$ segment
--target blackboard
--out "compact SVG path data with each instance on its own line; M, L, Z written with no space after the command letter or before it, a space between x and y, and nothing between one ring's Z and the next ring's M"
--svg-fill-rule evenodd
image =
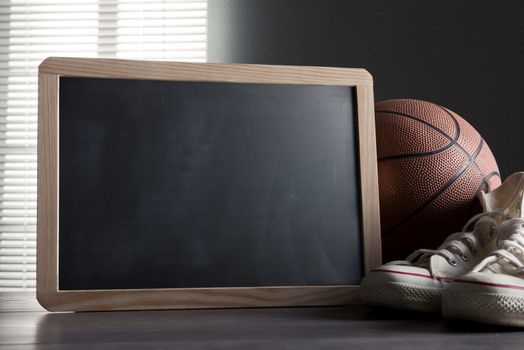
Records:
M373 183L373 169L361 155L374 154L374 138L362 150L363 110L362 94L358 84L341 83L333 73L348 73L345 69L331 70L319 68L304 79L288 67L277 74L269 67L258 67L266 76L239 78L239 73L251 74L250 66L171 64L172 71L163 70L166 63L62 59L62 65L51 68L53 75L40 70L40 93L51 98L40 98L39 197L45 206L39 203L39 230L37 290L41 303L49 309L72 310L187 307L308 305L338 303L349 298L341 293L358 284L380 252L370 246L380 238L375 224L369 224L379 208ZM74 74L59 74L60 69L70 69L71 64L83 70ZM117 62L126 68L126 74L119 72ZM235 79L229 79L231 69L237 70ZM109 62L113 69L100 73ZM205 70L201 72L186 73L188 69ZM319 84L319 72L327 75ZM91 73L84 70L94 63Z
M354 92L352 87L261 84L158 81L62 77L60 81L59 123L60 127L60 219L59 288L63 290L258 286L359 284L362 274L360 224L358 165L355 157L355 133Z

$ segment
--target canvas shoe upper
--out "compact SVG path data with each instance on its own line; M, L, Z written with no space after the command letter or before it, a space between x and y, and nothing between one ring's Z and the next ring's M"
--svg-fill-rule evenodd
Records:
M481 213L472 218L463 231L450 235L442 245L436 250L424 249L417 250L403 261L394 261L383 265L369 272L361 283L361 299L364 304L404 308L413 310L439 312L441 304L441 292L454 278L471 270L480 259L495 249L495 227L503 221L505 215L498 211Z
M516 218L506 221L498 227L497 237L499 238L498 248L492 252L468 273L458 278L443 295L443 314L448 317L463 318L496 324L516 326L524 326L524 221L522 196L524 192L524 173L518 173L514 177L519 194L512 203L517 214Z
M522 186L519 179L515 176L490 193L481 192L480 199L484 212L473 217L465 226L462 232L455 233L449 236L437 250L421 249L416 251L404 260L391 262L371 271L361 282L361 296L363 303L371 305L378 305L424 311L440 312L442 291L447 288L454 279L471 271L476 265L497 248L498 227L510 218L520 216L520 206L515 204L522 202ZM524 179L524 172L519 178Z

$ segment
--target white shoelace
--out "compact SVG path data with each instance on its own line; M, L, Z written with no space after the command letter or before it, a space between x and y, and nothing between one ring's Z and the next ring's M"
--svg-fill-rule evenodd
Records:
M450 235L438 249L419 249L407 257L406 261L416 266L426 267L430 257L434 255L438 255L444 257L450 265L455 266L457 263L455 259L457 255L465 261L468 261L470 255L476 255L478 246L483 246L493 238L497 227L504 219L506 216L502 210L496 210L491 212L481 213L474 216L467 222L462 231ZM473 230L470 229L473 224Z
M524 219L512 219L500 225L497 235L502 239L499 243L498 248L489 255L473 269L475 273L487 267L489 269L490 265L494 264L498 264L503 271L515 274L522 273L524 270ZM506 267L508 263L515 268L509 272Z

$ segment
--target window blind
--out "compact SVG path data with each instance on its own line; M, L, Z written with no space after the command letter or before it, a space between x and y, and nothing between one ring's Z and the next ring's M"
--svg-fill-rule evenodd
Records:
M200 0L3 0L0 4L0 291L30 290L35 288L36 266L36 180L37 98L37 67L42 60L49 56L102 57L188 61L206 61L206 33L207 1Z

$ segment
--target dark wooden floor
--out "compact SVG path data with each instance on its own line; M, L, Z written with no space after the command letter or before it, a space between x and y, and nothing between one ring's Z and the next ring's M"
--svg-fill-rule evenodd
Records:
M105 349L221 349L325 349L437 349L441 350L464 349L524 349L524 330L489 326L462 322L447 322L436 317L413 314L372 310L359 306L349 307L295 308L209 310L67 313L49 313L40 308L31 293L0 293L0 349L84 349L88 348Z

